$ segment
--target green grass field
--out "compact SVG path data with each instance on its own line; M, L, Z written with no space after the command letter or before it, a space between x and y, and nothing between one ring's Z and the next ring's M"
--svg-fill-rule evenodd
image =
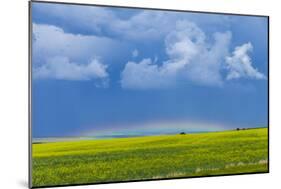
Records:
M37 144L33 144L33 168L32 172L33 186L44 186L107 182L152 179L184 177L229 174L259 172L268 172L268 137L266 128L236 131L230 131L206 133L179 135L174 135L152 136L128 138L79 141L67 142L56 142Z

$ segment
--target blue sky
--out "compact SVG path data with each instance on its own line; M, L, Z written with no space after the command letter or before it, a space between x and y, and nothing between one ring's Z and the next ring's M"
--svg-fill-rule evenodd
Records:
M238 127L256 127L267 126L268 112L267 105L268 60L267 47L267 17L261 17L210 14L102 7L41 3L32 2L32 113L33 137L90 136L121 134L153 134L187 131L212 131L230 129Z

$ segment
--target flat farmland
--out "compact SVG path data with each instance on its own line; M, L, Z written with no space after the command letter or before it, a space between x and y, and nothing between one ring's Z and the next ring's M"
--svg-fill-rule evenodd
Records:
M127 138L91 140L39 143L32 144L33 152L32 179L33 187L62 185L66 185L86 183L98 183L124 181L144 180L215 175L219 175L243 173L268 172L268 128L260 128L258 129L252 129L236 131L230 131L177 135L148 136Z

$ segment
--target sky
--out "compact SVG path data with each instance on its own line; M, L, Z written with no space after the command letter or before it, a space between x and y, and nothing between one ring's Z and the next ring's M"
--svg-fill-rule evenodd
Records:
M268 23L266 17L167 11L61 4L32 2L32 134L34 138L53 137L122 135L155 134L186 132L216 131L237 128L267 127L268 113Z

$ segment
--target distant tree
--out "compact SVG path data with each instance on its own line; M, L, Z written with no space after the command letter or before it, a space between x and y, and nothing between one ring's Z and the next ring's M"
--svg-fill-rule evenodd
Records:
M180 135L185 135L187 133L183 132L180 132Z
M239 129L241 128L236 128L237 131L241 130Z

